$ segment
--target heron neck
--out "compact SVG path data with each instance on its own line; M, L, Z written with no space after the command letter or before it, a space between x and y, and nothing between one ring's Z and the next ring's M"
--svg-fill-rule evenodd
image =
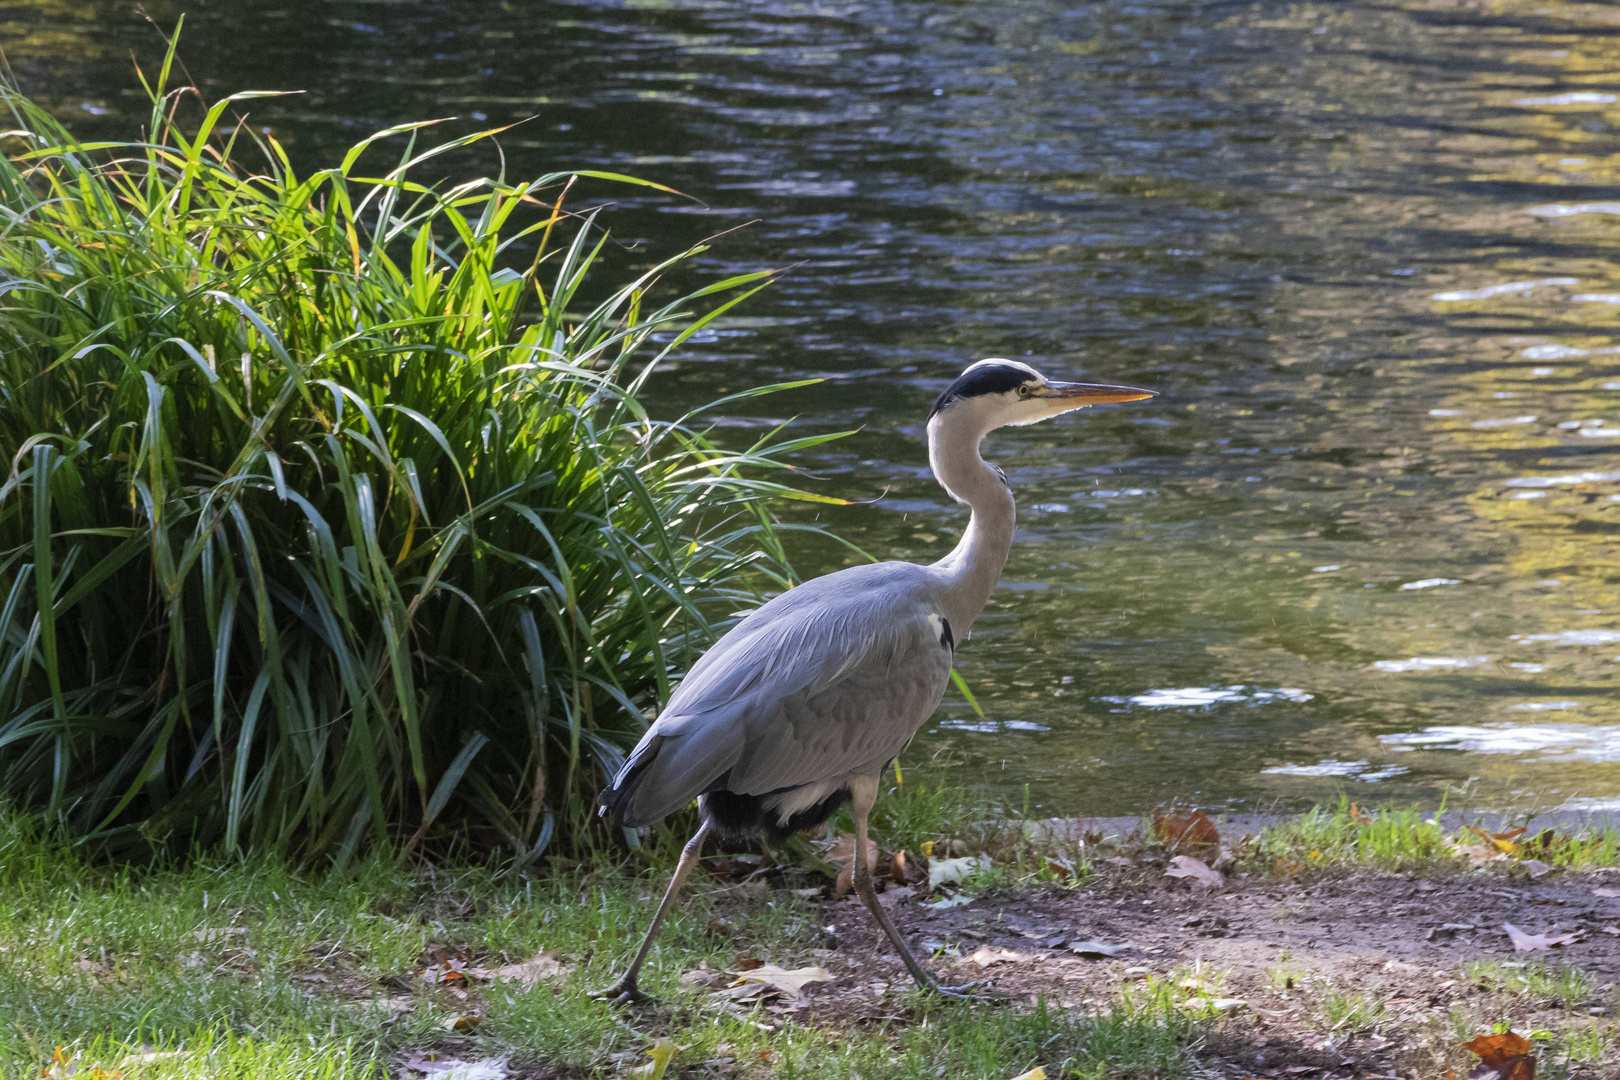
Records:
M967 410L953 409L936 416L929 424L930 464L937 480L955 500L971 508L969 524L956 548L930 568L940 580L945 596L945 613L959 642L988 603L1005 566L1013 538L1015 519L1015 500L1002 475L983 460L978 450L986 431L977 428Z

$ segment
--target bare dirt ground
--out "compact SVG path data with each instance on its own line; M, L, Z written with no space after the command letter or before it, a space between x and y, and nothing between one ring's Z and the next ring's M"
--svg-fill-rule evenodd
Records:
M1107 876L1082 890L1021 891L933 911L900 892L889 901L902 932L946 984L985 978L1022 1008L1042 997L1062 1007L1102 1006L1135 988L1173 992L1191 1011L1212 1018L1198 1055L1209 1077L1345 1078L1465 1076L1479 1061L1456 1044L1499 1023L1609 1047L1547 1068L1542 1075L1584 1079L1620 1076L1612 1051L1616 980L1620 971L1620 898L1597 895L1594 889L1620 890L1620 873L1555 873L1536 881L1480 874L1431 881L1365 870L1343 872L1308 882L1232 881L1222 891L1206 892L1148 869L1109 867ZM865 909L850 899L825 906L832 948L818 950L817 959L837 980L816 988L804 1010L826 1023L898 1020L891 994L909 983ZM1558 948L1516 952L1503 924L1537 935L1577 937ZM1128 946L1107 959L1075 954L1080 941ZM1468 967L1477 960L1490 966L1486 974Z

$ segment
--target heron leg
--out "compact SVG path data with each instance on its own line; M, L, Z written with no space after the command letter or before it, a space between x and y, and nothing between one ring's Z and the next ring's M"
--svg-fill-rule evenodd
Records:
M853 878L854 889L883 931L920 988L952 997L963 997L968 987L952 988L943 987L916 959L886 911L879 902L873 884L867 854L869 814L875 802L879 784L879 779L862 777L852 783L852 809L856 831Z
M687 878L699 860L704 842L710 829L710 822L705 819L683 849L680 859L664 895L648 927L638 950L625 972L611 986L591 993L591 997L605 1000L612 1004L631 1004L646 1000L638 985L639 972L649 954L662 923L673 906Z

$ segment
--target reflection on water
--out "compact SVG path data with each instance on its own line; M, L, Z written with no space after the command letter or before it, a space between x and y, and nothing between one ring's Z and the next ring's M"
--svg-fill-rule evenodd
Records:
M1609 762L1620 761L1620 727L1588 727L1572 725L1523 724L1480 726L1435 726L1415 733L1386 735L1382 741L1393 750L1442 747L1486 754L1538 755L1542 760ZM1578 702L1545 703L1550 708L1578 707Z
M1373 783L1407 773L1409 769L1398 765L1372 766L1368 761L1339 761L1325 758L1316 765L1294 765L1290 764L1266 767L1260 771L1264 774L1315 777L1343 777L1369 783Z
M1031 790L1053 810L1119 813L1178 796L1212 806L1303 802L1376 781L1379 796L1431 798L1473 777L1469 799L1496 803L1618 799L1620 606L1620 203L1620 20L1613 6L1555 0L1191 3L1180 0L981 0L977 3L606 0L500 5L463 0L287 0L253 4L189 3L186 61L210 94L245 87L308 89L308 95L258 103L252 117L307 162L397 120L457 114L449 130L523 121L501 139L509 173L588 164L651 176L703 201L593 187L590 197L617 200L615 258L629 268L734 225L695 274L793 265L785 281L703 336L658 386L671 409L749 384L808 372L829 382L725 421L748 431L792 417L803 431L860 428L805 461L827 490L872 501L821 518L876 553L920 561L948 551L963 520L928 478L921 439L927 403L969 359L1015 355L1061 376L1154 385L1160 399L997 435L990 447L1018 489L1023 517L1006 585L959 657L988 717L952 698L914 750ZM0 40L20 77L87 136L131 135L142 111L126 55L156 56L152 31L119 0L8 0ZM814 568L840 565L842 550L805 550ZM500 168L492 147L466 167Z
M1274 689L1251 688L1236 684L1236 686L1150 690L1145 693L1126 697L1103 697L1098 700L1150 708L1202 708L1225 703L1240 703L1257 704L1282 701L1305 702L1312 700L1313 695L1297 689L1278 688Z

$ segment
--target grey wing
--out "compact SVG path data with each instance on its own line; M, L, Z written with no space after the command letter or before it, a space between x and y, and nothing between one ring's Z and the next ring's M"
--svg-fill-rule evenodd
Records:
M654 821L718 786L744 794L760 794L879 769L902 749L938 705L949 678L952 644L931 584L921 569L904 564L881 564L841 572L802 585L761 608L718 642L696 665L634 751L604 799L627 826Z

